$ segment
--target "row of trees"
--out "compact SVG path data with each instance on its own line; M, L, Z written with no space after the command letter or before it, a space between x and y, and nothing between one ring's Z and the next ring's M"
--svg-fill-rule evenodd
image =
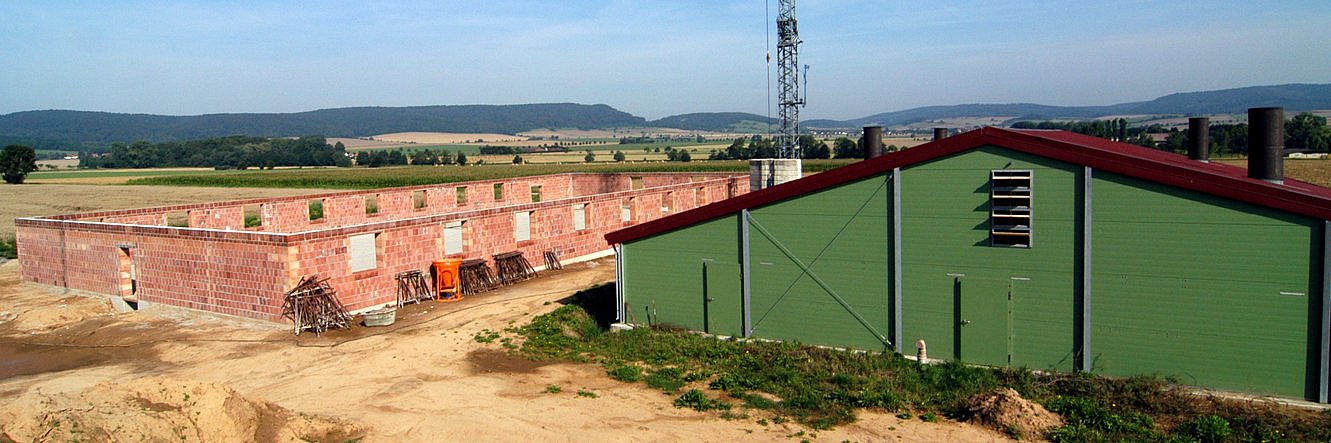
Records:
M1147 127L1129 127L1126 119L1119 118L1110 120L1076 121L1021 121L1013 123L1011 127L1015 129L1029 129L1062 130L1148 147L1156 147L1155 141L1149 134L1152 128L1160 128L1159 126Z
M1154 125L1144 127L1128 128L1124 119L1109 120L1066 122L1043 121L1039 122L1016 122L1011 127L1021 129L1060 129L1180 153L1185 152L1188 141L1186 131ZM1331 152L1331 130L1325 117L1304 112L1285 122L1285 148L1300 152ZM1209 126L1210 149L1213 154L1247 155L1248 124L1214 124ZM1168 134L1161 143L1149 134Z
M361 151L357 153L355 163L362 166L375 167L399 165L465 165L469 162L466 154L458 151L455 155L452 151L444 150L435 151L428 149L421 149L408 154L400 150Z
M709 153L709 160L743 160L757 158L776 158L778 153L773 140L755 135L754 136L737 138L732 144L723 150L714 150ZM796 140L801 149L801 159L823 159L831 157L832 151L826 143L811 135L802 135Z
M340 142L335 145L328 145L325 138L321 136L270 139L244 136L231 136L218 138L177 142L152 143L140 141L129 144L117 143L112 145L109 153L97 155L87 152L80 152L79 168L140 168L163 167L212 167L220 169L285 166L351 166L351 161L345 154L345 148Z

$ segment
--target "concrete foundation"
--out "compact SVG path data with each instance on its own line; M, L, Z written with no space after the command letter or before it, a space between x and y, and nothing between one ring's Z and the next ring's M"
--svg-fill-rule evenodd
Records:
M802 177L802 161L798 159L752 159L749 161L750 167L750 192L792 181Z

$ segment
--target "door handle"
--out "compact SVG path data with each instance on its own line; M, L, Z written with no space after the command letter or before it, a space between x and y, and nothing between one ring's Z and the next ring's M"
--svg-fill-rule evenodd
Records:
M959 323L963 326L973 323L969 320L963 320Z

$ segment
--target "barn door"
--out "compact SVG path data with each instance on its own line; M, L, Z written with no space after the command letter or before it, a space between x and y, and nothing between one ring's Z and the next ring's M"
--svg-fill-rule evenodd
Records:
M711 334L737 337L742 335L742 302L740 269L739 265L706 260L702 262L703 270L703 288L704 332Z
M954 317L957 322L959 356L961 360L970 363L999 366L1005 366L1011 362L1011 308L1013 289L1011 281L992 281L977 279L964 280L960 277L954 277L954 300L957 306L957 313Z

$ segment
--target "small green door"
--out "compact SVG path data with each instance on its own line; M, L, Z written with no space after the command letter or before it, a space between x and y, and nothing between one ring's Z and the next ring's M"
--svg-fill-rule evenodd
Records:
M955 299L958 303L957 328L959 332L959 357L963 362L997 366L1004 366L1010 364L1011 326L1010 320L1011 284L1006 281L995 281L955 278L954 285Z
M704 331L711 334L737 337L742 335L742 301L740 271L739 265L712 261L703 261L703 287Z

